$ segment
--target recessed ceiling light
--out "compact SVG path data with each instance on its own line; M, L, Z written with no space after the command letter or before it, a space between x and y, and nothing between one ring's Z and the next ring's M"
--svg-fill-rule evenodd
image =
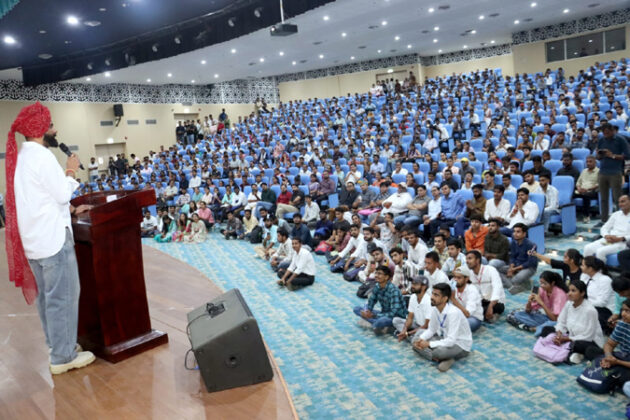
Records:
M463 45L463 48L466 49L469 47L467 45Z
M437 43L438 41L438 40L436 37L434 40L433 38L433 43Z
M325 21L328 21L329 19L329 15L328 17L327 15L323 17L324 22Z
M94 20L89 20L91 21L85 21L83 22L85 26L94 27L100 26L102 22Z
M77 17L71 15L67 17L67 23L71 25L78 25L79 23L79 21Z
M439 48L438 53L442 53L442 49L440 49Z
M167 76L169 78L173 77L172 76L172 73L168 73Z
M292 65L296 66L295 65L298 63L296 61L292 61Z
M400 40L400 36L395 36L394 40L395 38L395 41L399 41Z
M265 61L264 57L261 57L259 60L261 63Z
M284 52L282 51L280 51L279 54L280 56L284 56Z
M383 26L386 26L388 22L384 20L381 22L382 27Z
M477 31L476 30L472 30L471 33L472 34L476 34Z
M427 10L429 11L427 12L432 13L436 10L432 7Z
M355 59L355 56L351 56L350 59L353 60Z
M206 64L206 60L201 60L201 64L204 65Z
M321 53L319 56L320 59L323 59L324 57L323 53L322 55Z
M42 34L46 34L47 31L45 30L39 30L39 33Z
M218 74L214 74L214 78L218 78L220 76Z
M235 54L237 52L235 48L232 48L231 51L232 54Z
M432 29L434 29L434 31L439 31L440 27L438 26L436 26Z
M409 43L407 46L408 49L411 49L412 47L411 43L410 45Z
M378 51L377 49L377 53L379 53L379 54L383 51L379 49Z
M537 6L537 3L536 2L532 2L530 5L531 8L532 6L532 8Z
M342 32L341 36L344 37L348 36L347 35L346 32Z
M87 77L85 80L89 82L90 80L91 82L91 77Z
M569 13L570 10L567 8L563 10L563 12L564 14Z
M594 41L591 39L590 38L588 42L591 43Z
M8 35L4 37L4 43L9 44L7 45L12 45L16 43L16 39L9 35Z
M495 40L491 40L490 43L493 44L495 43Z
M514 24L517 25L521 22L518 20L514 20Z
M53 55L48 53L42 53L37 56L41 59L47 60L53 57Z
M480 20L484 20L485 18L485 16L483 15L481 15L477 18Z
M148 78L145 80L149 83L152 81L150 80L152 79Z
M72 41L68 40L67 40L63 42L67 45L68 45L72 43Z
M99 8L100 13L101 12L104 12L108 9L104 8Z
M110 77L111 75L111 73L109 72L105 72L104 75L106 77Z
M194 84L195 82L194 78L192 81L191 79L191 83Z
M392 70L391 68L387 70L387 73L393 73L393 68Z

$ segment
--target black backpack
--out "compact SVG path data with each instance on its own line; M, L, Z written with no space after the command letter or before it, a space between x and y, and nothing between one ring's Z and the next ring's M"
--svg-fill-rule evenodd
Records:
M367 278L365 283L363 283L358 287L357 292L357 297L366 299L371 295L372 291L376 284L376 280L375 279L371 279Z
M262 243L263 237L263 228L259 226L256 226L251 232L249 237L252 244L257 244Z

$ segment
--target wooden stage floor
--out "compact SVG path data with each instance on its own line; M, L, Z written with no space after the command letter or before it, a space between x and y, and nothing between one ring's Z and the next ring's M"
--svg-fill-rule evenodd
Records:
M149 247L143 247L147 292L153 328L168 332L169 343L113 365L99 358L89 367L52 377L48 369L48 353L36 308L25 303L20 291L8 279L3 228L0 232L0 419L204 419L296 419L297 415L282 376L271 356L274 373L274 381L215 393L206 392L198 371L189 371L184 368L184 356L190 345L185 332L187 312L220 294L220 289L202 274L186 264Z

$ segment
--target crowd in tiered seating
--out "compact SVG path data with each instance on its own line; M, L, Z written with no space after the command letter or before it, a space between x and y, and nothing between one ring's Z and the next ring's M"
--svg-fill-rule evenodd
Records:
M502 77L499 69L425 80L420 86L412 73L405 81L383 80L366 93L337 98L290 101L270 109L259 104L250 115L230 121L224 109L218 117L177 124L176 144L140 158L120 156L109 163L109 174L98 174L98 165L91 164L91 180L81 192L152 187L156 191L157 207L148 209L142 224L142 234L161 242L203 242L213 229L225 238L251 241L257 257L268 260L281 286L291 290L314 284L316 271L313 254L321 255L345 280L358 282L357 295L368 299L365 305L354 308L359 324L380 334L396 332L399 341L409 340L417 353L438 363L442 372L471 351L474 333L485 323L496 322L505 310L506 293L530 292L526 307L508 313L507 322L539 337L535 351L543 360L550 351L562 350L560 360L580 364L585 357L604 367L616 367L623 373L620 385L630 378L630 303L626 300L620 314L614 293L630 297L630 274L609 277L608 265L630 269L630 198L621 192L627 189L625 163L629 158L627 63L623 60L593 66L567 78L562 70ZM591 217L600 217L602 238L585 246L582 254L574 248L565 252L562 262L544 255L546 234L575 235L578 217L589 223ZM539 260L550 265L533 286Z

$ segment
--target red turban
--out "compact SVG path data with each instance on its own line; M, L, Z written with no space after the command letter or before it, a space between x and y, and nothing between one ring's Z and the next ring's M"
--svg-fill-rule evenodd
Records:
M22 133L25 137L40 138L49 130L51 121L50 111L38 101L32 105L23 108L11 126L6 147L6 160L5 164L6 174L7 192L5 205L6 209L6 234L5 239L9 270L9 278L17 287L21 287L27 304L32 304L37 297L38 291L36 281L26 258L18 228L14 187L14 179L17 160L17 145L15 137L16 132Z

